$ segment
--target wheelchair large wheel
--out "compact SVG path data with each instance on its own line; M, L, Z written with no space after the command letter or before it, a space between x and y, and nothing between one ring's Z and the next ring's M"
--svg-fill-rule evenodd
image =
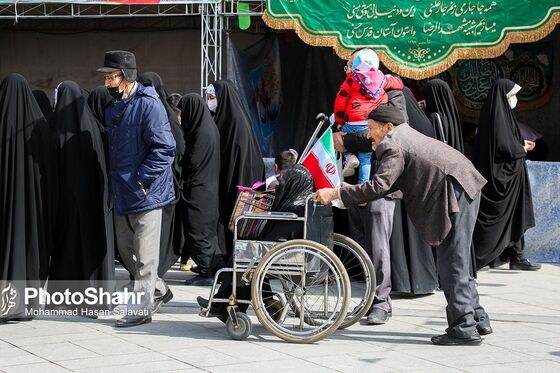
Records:
M355 241L341 234L333 233L333 251L342 262L348 274L351 286L351 297L349 301L349 306L347 314L339 328L347 328L360 320L368 311L374 300L376 284L375 270L369 256L363 248Z
M285 341L299 343L312 343L325 338L334 332L344 320L347 311L350 294L350 284L348 276L341 262L334 253L324 246L315 242L306 240L293 240L278 245L262 258L254 272L252 282L252 296L253 308L261 324L274 334ZM282 298L281 303L287 306L273 308L268 305L273 297L277 298L279 294Z

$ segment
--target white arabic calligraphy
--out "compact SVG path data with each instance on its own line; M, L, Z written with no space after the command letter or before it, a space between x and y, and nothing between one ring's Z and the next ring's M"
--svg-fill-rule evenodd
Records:
M481 1L471 2L464 2L460 5L452 1L446 6L443 1L439 0L438 1L431 3L429 7L425 10L423 14L426 19L436 14L449 15L453 15L458 18L462 17L467 14L473 15L476 13L480 14L486 13L492 10L497 4L497 3L493 1L487 6L481 3Z
M368 25L361 23L356 24L352 24L352 26L347 32L347 37L350 38L357 39L370 38L377 39L389 37L396 39L402 38L408 36L416 36L416 30L414 26L403 26L397 27L399 22L395 22L390 24L386 27L376 28L376 26Z
M370 19L376 19L380 17L384 17L391 18L395 16L400 16L404 18L413 18L416 13L416 6L411 6L410 8L406 8L402 9L395 5L388 11L383 11L379 10L379 6L376 4L359 4L354 6L347 14L347 19L354 19L359 20L363 18Z

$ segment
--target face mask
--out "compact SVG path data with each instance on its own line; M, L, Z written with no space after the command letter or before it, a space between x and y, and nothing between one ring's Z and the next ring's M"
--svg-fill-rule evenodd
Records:
M216 112L217 106L218 104L217 99L211 99L207 101L207 103L208 107L211 112Z
M124 90L119 92L118 87L110 87L112 88L107 88L109 92L110 95L116 100L121 100L123 96L124 92Z
M511 95L513 96L508 97L508 102L511 109L514 109L516 106L518 102L516 95Z
M375 141L372 140L371 145L372 150L375 151L376 151L377 146L375 142Z

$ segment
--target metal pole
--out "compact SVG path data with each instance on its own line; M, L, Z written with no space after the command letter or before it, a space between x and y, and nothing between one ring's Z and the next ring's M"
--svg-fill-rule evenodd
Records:
M300 156L299 161L298 159L298 164L302 164L303 160L309 151L315 141L315 137L316 138L324 123L327 118L326 117L323 113L319 113L321 114L317 115L316 119L320 119L320 121L312 135L304 150Z

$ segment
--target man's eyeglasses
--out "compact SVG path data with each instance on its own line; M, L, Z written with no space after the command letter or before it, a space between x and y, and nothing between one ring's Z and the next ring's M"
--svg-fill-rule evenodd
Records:
M121 77L124 75L121 73L117 74L111 75L104 75L104 80L107 81L113 81L120 77Z

